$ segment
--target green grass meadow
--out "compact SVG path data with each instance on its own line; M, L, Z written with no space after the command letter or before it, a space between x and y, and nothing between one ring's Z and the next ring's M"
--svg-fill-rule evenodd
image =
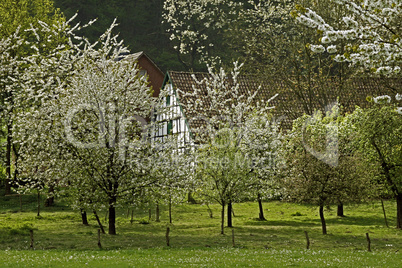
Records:
M50 208L42 208L40 217L36 216L36 197L32 195L22 197L22 213L18 196L0 197L0 267L190 267L365 267L402 267L402 231L395 228L396 203L392 201L384 202L390 227L386 228L380 200L366 204L345 206L345 217L336 217L336 207L327 208L325 212L327 223L328 235L322 235L317 206L312 206L286 203L275 201L264 203L266 221L257 221L258 205L250 202L234 205L235 216L233 220L234 228L225 228L225 235L220 235L220 206L210 205L214 218L210 218L206 205L177 205L173 207L173 223L169 225L166 207L161 206L161 222L154 222L154 207L152 207L152 218L149 224L140 224L148 221L148 206L133 208L134 220L131 224L131 213L125 208L118 209L117 226L118 235L112 236L102 233L101 238L102 249L97 248L98 228L94 215L88 213L90 226L82 226L79 212L73 211L61 202ZM34 250L30 249L30 229L34 229ZM311 242L310 249L306 251L306 240L304 231L308 232ZM370 234L372 252L367 251L366 233ZM170 227L170 248L166 244L166 227ZM106 229L105 212L98 212ZM232 243L232 230L234 230L235 247Z

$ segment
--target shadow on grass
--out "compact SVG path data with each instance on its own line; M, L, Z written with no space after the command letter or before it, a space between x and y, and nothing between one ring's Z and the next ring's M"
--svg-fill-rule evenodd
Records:
M346 217L327 217L326 220L327 225L339 224L344 225L369 226L384 226L385 224L384 218L379 216L348 216ZM299 227L320 226L321 222L319 216L315 219L311 218L304 219L300 217L298 219L292 220L273 220L261 221L257 219L251 219L244 222L244 224L254 226L282 226ZM388 223L392 226L393 222L393 218L389 216Z
M280 226L301 227L309 227L313 226L313 227L321 224L318 219L318 223L316 220L310 219L290 220L271 220L267 219L267 221L263 221L255 219L254 219L244 222L245 225L256 226Z
M348 216L346 217L330 218L326 220L327 224L336 224L349 225L370 226L381 226L385 225L385 222L383 217L377 216ZM393 223L392 218L390 219L389 217L388 221L389 225ZM318 223L321 220L317 219Z

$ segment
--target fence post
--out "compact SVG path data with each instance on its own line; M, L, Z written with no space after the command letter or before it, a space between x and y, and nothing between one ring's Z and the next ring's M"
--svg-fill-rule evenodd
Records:
M33 231L31 228L30 233L30 249L33 249L34 247L34 240Z
M232 244L234 248L235 246L235 242L234 229L232 229Z
M170 241L169 237L170 229L171 228L167 227L166 234L166 241L168 248L170 245Z
M308 232L306 231L304 231L306 237L306 241L307 245L306 243L306 249L309 249L310 245L310 240L309 239Z
M101 250L102 249L101 240L101 231L102 230L98 229L98 246Z
M368 245L368 251L371 252L371 241L369 235L369 233L366 233L366 237Z

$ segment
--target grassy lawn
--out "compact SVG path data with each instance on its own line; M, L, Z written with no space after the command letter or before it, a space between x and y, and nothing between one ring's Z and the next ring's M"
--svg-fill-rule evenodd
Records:
M0 267L80 267L86 264L93 267L225 267L233 266L272 267L294 266L299 267L321 267L329 265L333 267L398 267L402 265L402 231L395 229L396 204L392 200L385 203L390 228L386 228L380 202L374 202L369 204L345 206L345 218L336 217L336 206L326 210L328 235L322 235L317 207L277 202L268 202L264 204L267 221L257 221L258 209L257 203L234 204L235 215L234 220L235 247L232 246L232 228L225 228L226 235L220 235L219 205L210 205L214 216L210 219L206 205L178 205L173 208L173 224L168 224L167 208L161 206L161 223L151 220L149 224L139 224L140 220L148 217L148 207L134 208L134 222L130 223L126 208L118 209L117 236L101 235L102 250L97 247L97 226L94 216L89 214L90 226L83 226L80 221L80 215L61 203L56 202L56 206L42 209L40 218L36 216L36 196L23 196L23 211L20 213L20 202L18 196L0 197ZM30 243L29 230L34 229L34 250L29 250ZM308 231L311 242L310 250L305 249L306 242L304 231ZM166 246L165 233L168 225L170 229L170 247ZM370 234L372 252L367 252L366 232ZM106 228L105 212L98 212Z
M290 267L382 267L400 267L401 262L400 255L394 252L375 252L371 253L362 251L334 250L278 250L227 248L173 248L169 249L163 248L154 248L152 249L116 250L104 251L53 250L45 251L9 251L1 252L0 256L3 263L2 267Z

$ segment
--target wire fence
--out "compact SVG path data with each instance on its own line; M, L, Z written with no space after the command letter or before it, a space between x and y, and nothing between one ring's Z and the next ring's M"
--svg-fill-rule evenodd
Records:
M5 211L12 212L16 212L31 211L37 209L39 203L39 207L44 206L44 202L46 199L46 197L39 193L39 194L34 193L30 194L20 194L14 193L9 195L5 195L3 194L0 198L2 198L4 202L0 202L0 211L7 212Z

